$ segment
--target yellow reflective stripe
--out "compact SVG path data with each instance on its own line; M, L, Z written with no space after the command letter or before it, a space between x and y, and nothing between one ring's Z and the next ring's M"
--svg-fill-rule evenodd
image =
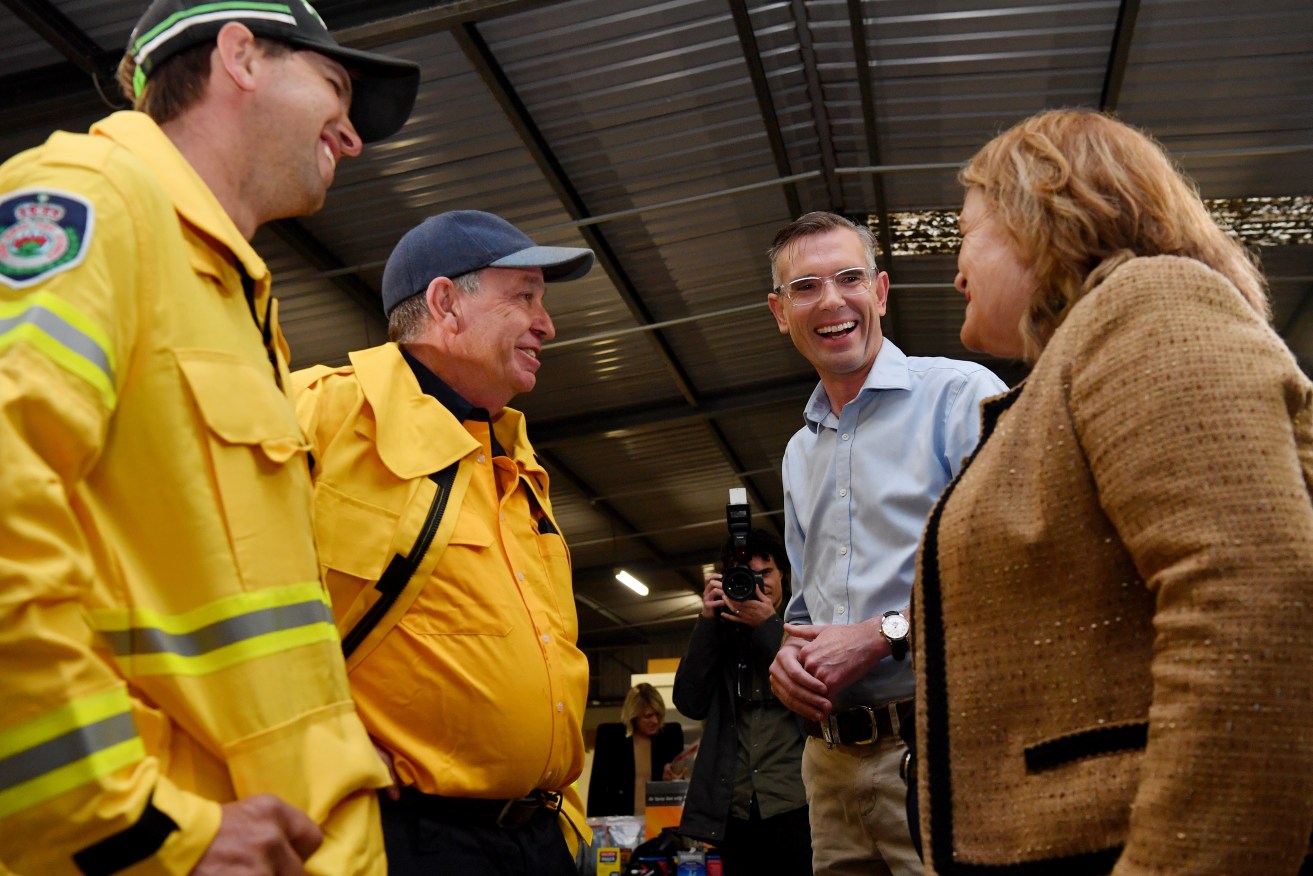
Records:
M316 642L335 642L338 635L324 590L317 581L226 597L181 614L171 615L147 609L103 609L90 612L93 621L124 671L130 674L164 674L203 675L252 659Z
M112 344L108 336L98 324L87 317L66 300L49 292L40 291L13 302L0 301L0 351L23 341L71 373L87 382L99 393L107 407L112 410L117 402L114 378L116 364Z
M139 761L146 755L132 718L130 700L124 687L81 699L13 728L0 733L0 817L38 804Z
M264 609L313 601L329 604L322 584L316 581L235 594L221 598L180 614L168 614L142 607L97 609L90 612L97 628L103 630L130 630L134 628L148 627L175 634L184 634L226 620Z
M208 653L191 656L164 652L149 654L115 655L116 662L124 673L131 676L160 675L201 676L262 657L311 644L338 641L338 631L332 623L320 623L278 633L272 633L246 640Z
M96 753L76 762L54 770L42 776L0 792L0 819L20 810L33 807L55 797L101 778L140 761L145 758L145 748L140 738L136 737Z

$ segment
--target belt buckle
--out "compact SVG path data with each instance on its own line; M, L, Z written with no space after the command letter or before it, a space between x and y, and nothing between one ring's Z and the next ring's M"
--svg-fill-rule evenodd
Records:
M850 714L863 713L870 724L870 734L868 738L863 740L844 740L839 724L839 715L832 714L820 723L822 737L827 744L868 745L876 742L879 738L879 731L874 710L866 706L854 706L841 713L845 715Z
M559 792L547 792L536 790L523 797L507 801L496 821L497 826L503 828L520 828L527 824L539 810L545 807L559 811L561 796Z
M496 826L503 828L518 828L527 824L542 805L540 798L534 793L518 799L508 800L496 820Z
M870 734L867 739L856 741L849 744L862 745L869 745L878 741L880 737L880 733L876 719L876 713L874 709L863 705L858 705L849 710L851 712L862 712L869 722L870 728Z

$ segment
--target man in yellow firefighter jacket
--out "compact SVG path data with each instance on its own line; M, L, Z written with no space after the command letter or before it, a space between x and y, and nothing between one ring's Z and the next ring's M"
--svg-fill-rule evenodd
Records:
M391 874L449 873L573 875L573 851L587 828L572 783L581 772L588 665L579 649L568 550L553 516L546 473L535 457L521 413L506 406L515 395L535 387L541 348L555 333L544 303L545 282L573 280L589 271L594 255L587 249L539 246L503 218L465 209L430 218L403 236L389 259L382 286L392 343L351 354L349 367L297 372L297 411L315 459L315 515L324 575L343 637L351 684L364 723L393 769L398 787L382 799L383 827Z
M18 873L301 873L346 874L385 872L374 790L388 779L353 709L326 593L317 574L306 449L288 395L287 351L270 294L270 273L248 242L261 223L319 209L339 159L400 128L413 103L419 72L410 64L341 48L304 0L214 3L157 0L137 23L120 73L140 112L115 113L84 135L61 133L0 167L0 681L0 863Z

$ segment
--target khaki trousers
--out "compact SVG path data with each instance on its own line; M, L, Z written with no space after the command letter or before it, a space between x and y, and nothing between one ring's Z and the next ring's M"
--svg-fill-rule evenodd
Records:
M911 841L906 818L906 789L897 771L907 746L895 735L868 745L828 745L819 738L807 739L802 762L802 775L809 804L814 876L921 876L924 869Z

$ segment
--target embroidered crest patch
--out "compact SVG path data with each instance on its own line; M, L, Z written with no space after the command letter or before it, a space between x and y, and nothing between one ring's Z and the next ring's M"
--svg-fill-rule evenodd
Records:
M14 288L22 288L39 282L54 274L74 267L83 260L90 242L94 223L94 208L90 202L76 195L52 190L28 189L5 194L0 202L0 282Z

